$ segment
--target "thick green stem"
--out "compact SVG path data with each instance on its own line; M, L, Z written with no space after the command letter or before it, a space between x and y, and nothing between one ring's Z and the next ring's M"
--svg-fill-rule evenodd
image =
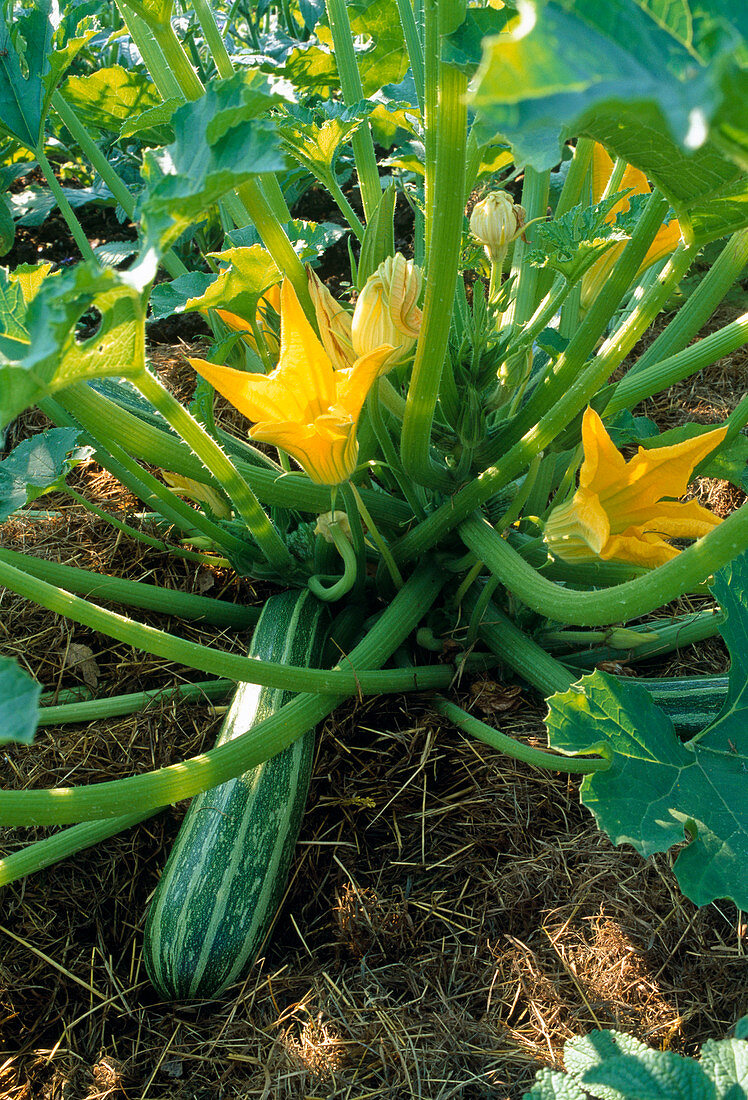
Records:
M673 559L642 576L601 591L575 591L558 585L537 573L484 519L472 518L461 524L460 535L466 546L479 556L507 589L534 611L552 620L579 626L607 625L640 617L668 603L704 580L748 548L748 503L743 506L706 535Z
M670 323L650 345L629 371L629 375L639 372L680 351L698 332L739 276L748 261L748 229L743 229L732 236L716 261Z
M175 76L165 58L148 23L123 0L117 0L117 4L130 34L143 58L146 67L163 100L178 99L182 101L185 97Z
M537 303L538 269L525 261L526 252L532 247L531 239L536 227L530 226L527 231L530 241L529 245L520 237L515 241L510 275L515 278L514 291L514 300L504 315L504 322L521 326L525 324L534 313ZM528 222L545 217L548 203L550 172L537 172L529 167L525 169L521 203L526 212Z
M0 584L46 608L143 651L218 676L294 691L318 692L322 694L376 694L388 691L422 690L447 686L451 670L445 667L414 667L410 669L360 672L351 660L343 669L329 671L275 664L220 651L188 641L178 636L140 623L93 604L16 568L0 559Z
M259 617L259 609L226 602L182 592L149 583L116 578L6 549L0 547L0 561L13 566L27 574L76 594L145 610L149 610L224 627L240 629L253 625Z
M363 100L364 94L356 61L350 24L345 0L326 0L326 6L343 97L346 106L350 107ZM356 165L365 217L367 222L372 219L381 198L381 187L371 131L368 122L364 122L353 135L351 141Z
M429 235L430 253L423 317L403 422L401 442L401 455L404 469L416 482L429 487L448 489L451 483L447 470L438 468L432 461L430 451L431 432L451 323L462 233L465 154L467 135L466 76L451 66L439 63L439 109L436 133L436 161L432 231Z
M93 435L116 421L119 443L130 455L166 470L176 472L205 484L215 484L215 480L197 457L178 436L146 422L81 382L65 391L66 402ZM264 504L271 506L286 507L317 514L329 508L329 490L300 475L281 475L276 470L261 468L235 457L236 467ZM379 522L391 525L406 524L413 516L405 502L384 492L361 489L362 494L371 513ZM179 502L191 518L197 514L189 506ZM57 422L55 412L50 412L51 417ZM164 493L174 496L162 485Z
M147 508L160 512L163 517L191 537L197 532L212 541L226 553L246 556L247 544L197 510L191 507L133 459L106 430L106 426L100 418L90 416L87 411L78 408L74 396L69 397L71 389L58 394L58 400L47 398L40 401L39 406L58 425L83 427L87 437L86 441L94 446L94 459L144 502ZM116 419L108 427L118 426Z
M423 119L424 113L425 77L423 49L410 0L397 0L398 10L413 77L418 105Z
M58 204L61 213L68 226L84 260L98 263L92 247L63 190L56 178L41 144L35 151L36 158L52 193Z
M204 88L187 55L178 39L170 22L165 24L160 24L153 22L150 25L154 37L171 71L174 75L186 99L191 100L198 100L204 93Z
M605 416L611 418L624 409L631 408L640 401L681 381L741 347L748 339L748 312L730 324L661 361L655 361L642 370L636 369L629 372L611 391L610 399L604 407Z
M200 791L224 782L275 755L330 713L348 694L359 692L355 676L349 676L348 689L326 698L306 694L300 695L246 733L206 753L145 775L80 787L41 791L0 791L0 823L12 825L61 824L121 815L124 807L136 805L144 812L194 795ZM418 568L385 610L373 628L346 658L345 664L359 670L377 668L400 646L431 606L443 584L441 572L432 562Z
M154 706L162 707L177 702L193 699L215 700L227 697L236 687L234 681L222 679L188 683L169 688L163 688L115 696L45 706L39 711L39 727L86 722L130 714Z
M257 498L230 459L206 431L160 382L155 376L146 371L135 379L135 383L144 395L189 445L219 482L236 507L252 536L270 564L281 573L295 570L295 562L287 547L265 513Z
M316 329L316 316L309 292L307 276L303 265L296 254L283 226L276 215L258 178L247 181L238 188L238 196L246 208L253 223L263 243L279 269L290 279L305 314Z
M579 203L587 174L591 161L595 143L592 139L584 138L578 138L573 157L557 204L554 217L558 219Z
M654 636L629 649L618 646L602 646L562 655L564 661L581 668L592 667L605 660L623 660L627 665L653 656L662 655L717 635L724 618L719 609L711 609L674 621L668 621L661 625L656 622L648 623L641 627L632 627L631 631L644 632Z
M589 367L582 369L586 356L592 349L589 345L590 333L580 342L575 338L558 360L562 364L548 392L555 398L541 419L492 466L485 470L404 537L392 550L398 564L421 554L437 543L443 536L523 471L537 454L553 441L591 400L619 361L629 343L646 323L667 285L659 284L653 288L652 298L628 319L624 335L618 334L607 341ZM661 220L665 200L653 193L658 202L650 201L635 233L613 270L611 284L615 282L616 273L632 245L638 245L625 269L625 274L619 281L627 286L641 260L640 252L655 235ZM533 394L509 431L512 437L519 423L528 419L527 409L534 405L533 417L546 406L547 402ZM605 295L600 294L577 335L581 332ZM679 263L669 266L672 279L677 275ZM647 223L640 238L638 231ZM561 381L566 389L558 392ZM663 271L661 279L670 281Z
M512 758L542 769L572 774L591 774L595 772L607 770L610 766L610 761L602 758L576 758L572 756L562 756L526 745L490 726L469 714L458 706L443 698L437 696L431 699L431 706L437 711L467 733Z
M485 607L480 607L481 596L474 593L468 593L465 603L465 611L472 616L477 608L480 614L477 626L478 634L488 647L505 664L545 695L568 691L575 679L561 664L518 627L492 602L488 601ZM484 594L488 587L488 583L484 588Z
M56 833L51 836L26 846L0 859L0 888L27 875L52 865L84 849L96 846L103 841L151 817L159 808L133 812L100 820L88 821Z

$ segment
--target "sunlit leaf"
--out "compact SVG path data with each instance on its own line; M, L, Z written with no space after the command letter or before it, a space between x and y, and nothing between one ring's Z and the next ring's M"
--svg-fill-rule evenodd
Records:
M558 161L563 140L579 134L592 137L645 172L670 199L687 240L704 243L748 224L748 189L742 171L748 161L748 118L745 73L739 68L745 49L745 20L739 14L740 5L725 6L716 0L681 0L681 4L640 3L635 0L611 0L603 5L593 0L549 0L544 4L529 1L523 8L523 19L507 33L485 39L484 59L476 78L473 101L488 131L502 133L511 144L518 163L544 170Z
M92 264L82 264L44 282L28 308L25 318L29 344L17 344L15 351L0 343L0 428L41 398L79 381L110 376L135 377L145 369L145 324L148 284L156 271L143 265L129 273L120 273L110 268L98 269ZM77 326L86 313L99 325L94 335L78 338Z
M161 104L161 98L152 82L141 73L117 65L105 67L84 76L72 76L67 79L62 90L65 99L86 126L118 133L125 123L149 109Z
M263 76L255 72L247 74L240 72L228 79L211 83L200 100L184 104L172 118L176 140L163 150L148 152L144 165L147 186L141 209L147 245L165 251L182 232L201 218L211 204L255 174L280 170L285 163L270 111L276 100Z

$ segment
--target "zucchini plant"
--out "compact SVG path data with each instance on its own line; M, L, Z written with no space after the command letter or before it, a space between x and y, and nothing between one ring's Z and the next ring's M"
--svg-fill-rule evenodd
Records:
M250 852L258 903L234 958L251 957L282 887L301 790L297 769L313 728L345 699L385 692L428 691L433 708L471 736L537 767L583 775L580 795L615 841L633 842L644 856L690 840L674 866L681 888L699 904L725 897L748 909L745 726L747 505L722 518L685 494L691 478L705 473L746 487L745 395L719 425L689 423L662 433L635 406L745 344L746 316L695 339L740 276L748 254L748 128L741 110L745 40L740 18L716 0L654 12L632 0L591 8L580 0L477 6L458 0L435 0L418 9L398 0L394 32L360 52L366 17L340 0L328 0L305 57L335 57L335 95L298 104L282 93L299 75L298 50L248 69L230 57L208 4L198 5L208 67L195 67L174 30L171 0L129 0L120 11L151 77L153 102L137 125L155 130L135 187L126 186L58 86L74 52L45 0L32 11L0 16L0 128L45 168L49 117L59 118L139 228L138 252L125 271L97 263L64 195L49 182L80 243L83 262L59 273L43 265L0 274L0 430L35 405L55 427L0 464L1 520L64 481L84 449L140 500L160 534L108 517L129 537L290 590L285 615L318 615L318 601L353 619L360 632L333 667L311 667L312 634L272 634L272 600L249 657L223 652L139 621L129 610L145 607L243 629L253 614L218 601L163 592L1 551L0 585L93 630L148 652L241 686L221 743L200 756L122 780L43 790L0 789L0 824L72 827L0 861L0 883L90 845L180 799L199 797L157 894L146 947L154 982L179 996L224 988L242 962L214 962L215 930L250 912L232 882L208 899L199 877L225 849L242 865L242 845L223 836L215 853L199 839L224 794L202 794L230 781L253 829L265 803L248 790L272 788L276 831ZM669 652L685 636L662 608L684 594L704 596L710 586L722 609L689 627L692 639L723 633L733 661L722 709L682 716L683 742L662 710L666 692L587 668L617 652ZM455 676L499 660L549 698L549 749L530 748L477 719L448 696ZM327 231L292 218L284 191L289 157L328 191L349 231L351 293L336 299L314 271ZM189 407L177 400L148 361L145 336L149 311L201 313L215 337L206 358L193 358L195 395ZM32 741L41 687L11 662L0 663L1 740ZM395 249L394 210L398 191L414 210L413 258ZM690 272L699 283L641 354L637 349ZM379 166L374 136L395 127L406 132L404 158ZM213 408L217 390L248 419L247 432L228 431ZM343 159L355 172L361 203L355 210L341 185ZM172 963L175 941L185 941L193 977ZM716 263L699 266L700 250L723 241ZM127 141L137 120L127 119L118 136ZM186 922L204 941L183 937ZM657 611L657 628L638 621Z

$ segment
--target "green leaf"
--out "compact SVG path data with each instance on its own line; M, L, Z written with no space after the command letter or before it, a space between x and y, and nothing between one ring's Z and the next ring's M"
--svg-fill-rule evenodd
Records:
M368 105L363 104L360 111L355 108L346 110L334 117L320 119L316 112L304 112L309 117L298 117L297 113L288 113L280 117L278 128L285 150L315 177L329 187L329 180L335 181L334 166L341 148L359 128L369 112Z
M15 225L9 204L4 195L0 193L0 257L9 252L13 246L15 238Z
M562 142L572 135L590 136L646 173L669 198L682 225L685 238L702 244L748 224L748 190L743 172L748 154L748 116L745 110L745 76L738 69L745 49L744 27L738 25L740 5L725 6L717 0L681 0L679 4L646 3L635 0L550 0L527 3L521 22L508 33L485 40L483 61L476 80L473 102L489 132L500 132L511 142L517 162L545 170L559 161Z
M155 258L151 256L131 271L123 274L111 268L101 269L92 264L82 264L51 279L46 279L28 308L25 320L28 331L29 344L19 344L15 355L6 347L0 347L0 428L41 398L79 381L110 376L135 377L145 369L145 323L148 285L155 273ZM78 322L89 309L101 316L96 334L80 341L76 333Z
M175 140L175 135L171 120L175 112L184 102L180 99L169 99L132 117L123 123L119 135L123 139L133 136L138 136L141 141L153 144L167 144Z
M161 98L152 82L140 73L116 65L100 69L85 76L70 76L62 89L66 102L73 108L80 119L88 127L118 133L128 121L151 108L162 106Z
M565 753L600 752L610 760L610 769L584 778L580 798L615 844L630 843L645 857L691 838L687 847L678 854L673 867L682 892L699 906L727 896L740 908L748 908L748 800L745 796L748 788L748 554L744 554L714 577L713 591L725 614L719 628L731 655L728 696L720 714L712 724L685 745L677 738L671 720L655 705L644 687L595 672L566 692L549 699L549 744Z
M357 289L362 290L367 280L376 270L380 263L395 253L394 232L394 214L396 190L391 183L383 192L372 217L367 224L361 246L357 274Z
M717 1097L721 1100L737 1100L748 1095L748 1043L739 1037L736 1027L736 1038L717 1041L709 1040L704 1043L701 1053L700 1064L710 1079L714 1080L717 1087ZM743 1090L741 1095L736 1086Z
M190 272L167 283L160 283L153 288L150 298L151 320L159 320L185 311L189 301L202 297L217 277L213 275L201 272Z
M748 1099L748 1044L738 1034L739 1021L736 1031L736 1038L704 1042L699 1061L667 1051L651 1049L632 1036L615 1031L601 1030L567 1040L564 1049L565 1075L546 1068L538 1072L533 1088L523 1094L523 1100L586 1100L589 1096L603 1100L734 1100Z
M58 10L51 0L36 0L30 11L15 14L13 4L0 9L0 130L4 130L30 150L36 151L43 138L43 126L53 93L78 51L94 35L93 30L78 38L65 41Z
M210 205L255 174L280 170L285 164L270 109L276 102L264 77L256 72L239 72L227 80L212 82L199 100L185 104L172 116L176 140L163 151L146 153L144 168L147 185L141 208L146 244L164 252L186 230L202 217Z
M54 428L40 433L22 442L4 459L0 461L0 523L16 511L45 493L62 487L70 470L90 456L91 448L77 446L78 429L73 428Z
M31 743L38 724L38 703L41 692L41 686L19 667L15 661L9 658L0 656L0 744L11 742Z
M630 234L623 227L620 219L609 223L606 219L615 205L628 194L629 190L614 194L592 206L577 206L561 217L550 221L536 224L534 246L527 254L527 259L534 267L549 268L562 274L571 283L577 282L602 254L615 244L629 238Z
M210 308L223 308L247 318L255 317L259 300L266 290L280 279L280 273L268 252L259 245L248 247L237 247L228 249L220 253L211 253L212 257L218 261L222 269L217 277L199 298L193 298L186 303L185 310L192 310Z
M28 334L25 321L26 315L26 307L20 283L12 278L5 268L0 268L0 333L26 343L28 342Z
M532 1088L523 1094L523 1100L587 1100L587 1094L570 1078L559 1072L548 1069L538 1071L535 1082Z
M602 1100L629 1100L634 1097L645 1097L649 1100L715 1100L714 1088L705 1071L697 1062L669 1051L653 1050L632 1036L609 1031L595 1031L586 1036L577 1037L567 1042L564 1048L564 1061L567 1071L585 1089Z

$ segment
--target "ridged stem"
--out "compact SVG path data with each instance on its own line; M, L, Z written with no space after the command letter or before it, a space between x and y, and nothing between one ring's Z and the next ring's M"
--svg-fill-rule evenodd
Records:
M424 115L424 94L425 83L424 54L416 23L411 0L397 0L398 10L415 87L416 96L422 119Z
M604 288L598 295L566 349L562 352L552 370L536 388L517 416L477 453L480 462L491 462L499 455L505 454L513 446L549 412L577 380L590 355L594 350L639 268L662 223L668 204L664 196L655 190L650 197L634 232L615 264ZM610 345L613 338L609 338L605 345Z
M40 143L34 154L63 216L80 251L83 259L98 264L97 260L91 245L62 188L57 179Z
M347 695L359 692L355 676L349 676L348 690L326 698L305 694L297 696L270 717L259 723L246 733L201 755L141 776L80 787L48 790L0 791L0 823L10 825L61 824L121 816L124 807L136 805L144 812L193 796L203 790L224 782L275 755L330 713ZM430 562L418 568L384 611L371 631L346 657L345 664L358 670L380 667L413 630L437 597L443 582L440 570Z
M343 98L346 106L353 106L364 98L363 90L355 55L349 18L345 0L325 0ZM351 140L358 177L365 217L367 222L372 219L381 198L381 187L370 125L365 121L352 136Z
M222 679L182 684L175 687L154 689L140 692L45 706L40 709L38 725L40 727L86 722L130 714L147 708L153 705L161 706L190 699L223 699L236 688L234 681Z
M88 821L60 831L50 836L26 846L0 859L0 888L27 875L52 865L84 849L95 846L107 839L151 817L159 808L133 812L100 820Z
M448 700L437 696L430 701L433 708L467 733L512 758L542 769L571 774L589 774L609 769L611 761L601 758L578 758L559 755L524 744L481 721Z
M206 431L160 382L155 376L146 371L134 380L135 385L189 445L211 472L232 501L255 541L269 563L280 572L295 570L294 559L249 486L230 459Z
M450 668L430 666L372 672L360 671L351 660L341 670L329 671L275 664L221 651L186 640L177 635L148 626L93 604L0 560L0 584L46 608L145 652L213 675L294 691L317 692L323 694L375 694L392 691L421 690L444 687L450 682Z
M432 230L429 234L429 250L428 273L422 321L404 415L401 440L401 456L405 471L415 482L428 487L448 489L452 483L447 471L433 464L430 452L431 431L451 324L462 234L465 155L467 135L466 76L451 66L439 63L439 108L436 131L436 158Z
M624 409L631 408L640 401L681 381L741 347L748 339L748 312L715 332L663 360L655 361L643 369L631 371L611 390L611 396L604 408L605 416L611 418Z
M558 585L537 573L484 519L472 518L461 525L460 535L465 545L480 557L506 588L535 612L555 621L580 626L600 626L640 617L668 603L701 582L748 548L748 503L744 505L705 536L670 561L635 579L598 591L575 591Z
M628 372L629 376L636 374L654 364L673 355L685 347L694 335L699 331L740 275L748 261L748 229L742 229L731 237L717 259L670 323L650 345Z
M257 609L167 588L149 583L118 578L62 564L0 547L0 561L13 566L29 575L76 594L145 610L149 610L224 627L242 629L255 624L260 613Z

